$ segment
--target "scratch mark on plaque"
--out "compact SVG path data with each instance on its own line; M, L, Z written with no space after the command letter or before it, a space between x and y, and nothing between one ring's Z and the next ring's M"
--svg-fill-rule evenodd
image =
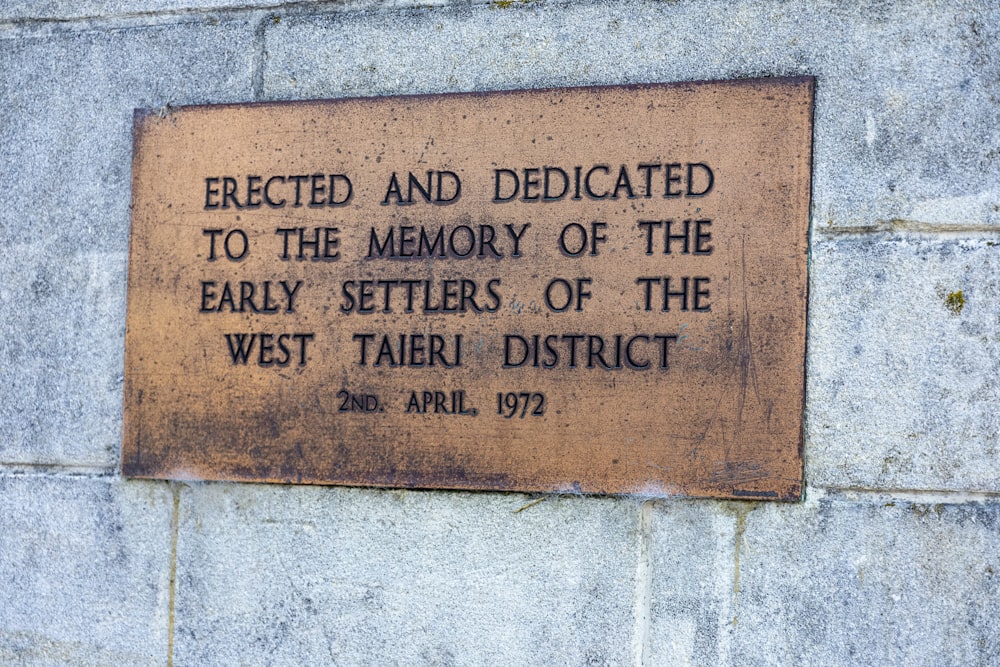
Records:
M732 461L726 460L715 465L708 475L699 477L699 481L715 485L734 486L750 482L770 478L767 470L757 463L745 461Z
M136 428L136 448L134 468L133 472L142 469L143 443L143 430L144 420L142 414L142 409L144 394L144 390L140 389L137 391L136 406L136 412L138 413L135 418Z
M741 269L743 288L743 301L742 324L739 335L737 352L740 368L740 387L737 402L737 409L736 428L740 430L743 420L743 414L749 387L752 383L755 397L761 402L753 353L750 313L747 293L748 289L746 275L745 236L741 240Z
M699 435L694 438L697 444L691 451L689 458L691 460L696 460L700 446L706 441L709 432L715 424L719 417L721 404L725 396L725 392L719 394L711 413L711 416L704 428Z

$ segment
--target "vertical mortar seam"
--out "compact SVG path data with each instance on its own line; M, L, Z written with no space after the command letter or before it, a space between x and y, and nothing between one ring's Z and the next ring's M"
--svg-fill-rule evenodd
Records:
M633 639L633 656L636 667L644 667L648 664L650 653L650 636L652 593L652 515L653 501L647 500L640 505L639 514L639 537L634 614L635 620Z
M264 71L266 56L266 22L271 19L269 14L262 14L257 22L254 32L254 50L251 85L252 93L252 97L254 101L261 101L263 98L264 86Z
M177 549L179 529L179 516L180 494L179 486L172 482L167 482L170 486L173 498L173 513L171 523L171 543L168 604L167 655L167 667L173 667L175 615L176 581Z
M738 622L738 608L739 602L741 566L740 560L744 546L744 539L746 527L747 517L758 505L757 503L736 503L733 553L733 582L731 594L731 626L735 627Z

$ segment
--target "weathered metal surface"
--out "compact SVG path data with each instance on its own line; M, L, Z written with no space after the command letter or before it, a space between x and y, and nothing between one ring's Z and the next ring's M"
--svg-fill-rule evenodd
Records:
M129 476L418 487L793 499L800 495L813 81L809 79L766 80L201 107L136 114L122 471Z

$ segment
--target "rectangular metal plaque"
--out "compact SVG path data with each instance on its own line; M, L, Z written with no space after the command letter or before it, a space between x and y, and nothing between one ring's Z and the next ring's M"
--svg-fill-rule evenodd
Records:
M125 370L123 472L126 476L408 487L794 499L800 496L813 79L800 78L196 107L136 113Z

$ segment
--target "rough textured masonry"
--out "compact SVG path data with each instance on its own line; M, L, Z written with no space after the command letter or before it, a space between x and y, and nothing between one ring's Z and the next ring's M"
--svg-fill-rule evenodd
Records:
M0 664L199 664L990 665L1000 664L1000 380L1000 11L993 2L578 2L299 2L220 0L10 1L0 7L0 556ZM805 432L805 500L798 504L408 491L126 480L119 475L132 109L189 104L753 77L815 75L816 96Z

